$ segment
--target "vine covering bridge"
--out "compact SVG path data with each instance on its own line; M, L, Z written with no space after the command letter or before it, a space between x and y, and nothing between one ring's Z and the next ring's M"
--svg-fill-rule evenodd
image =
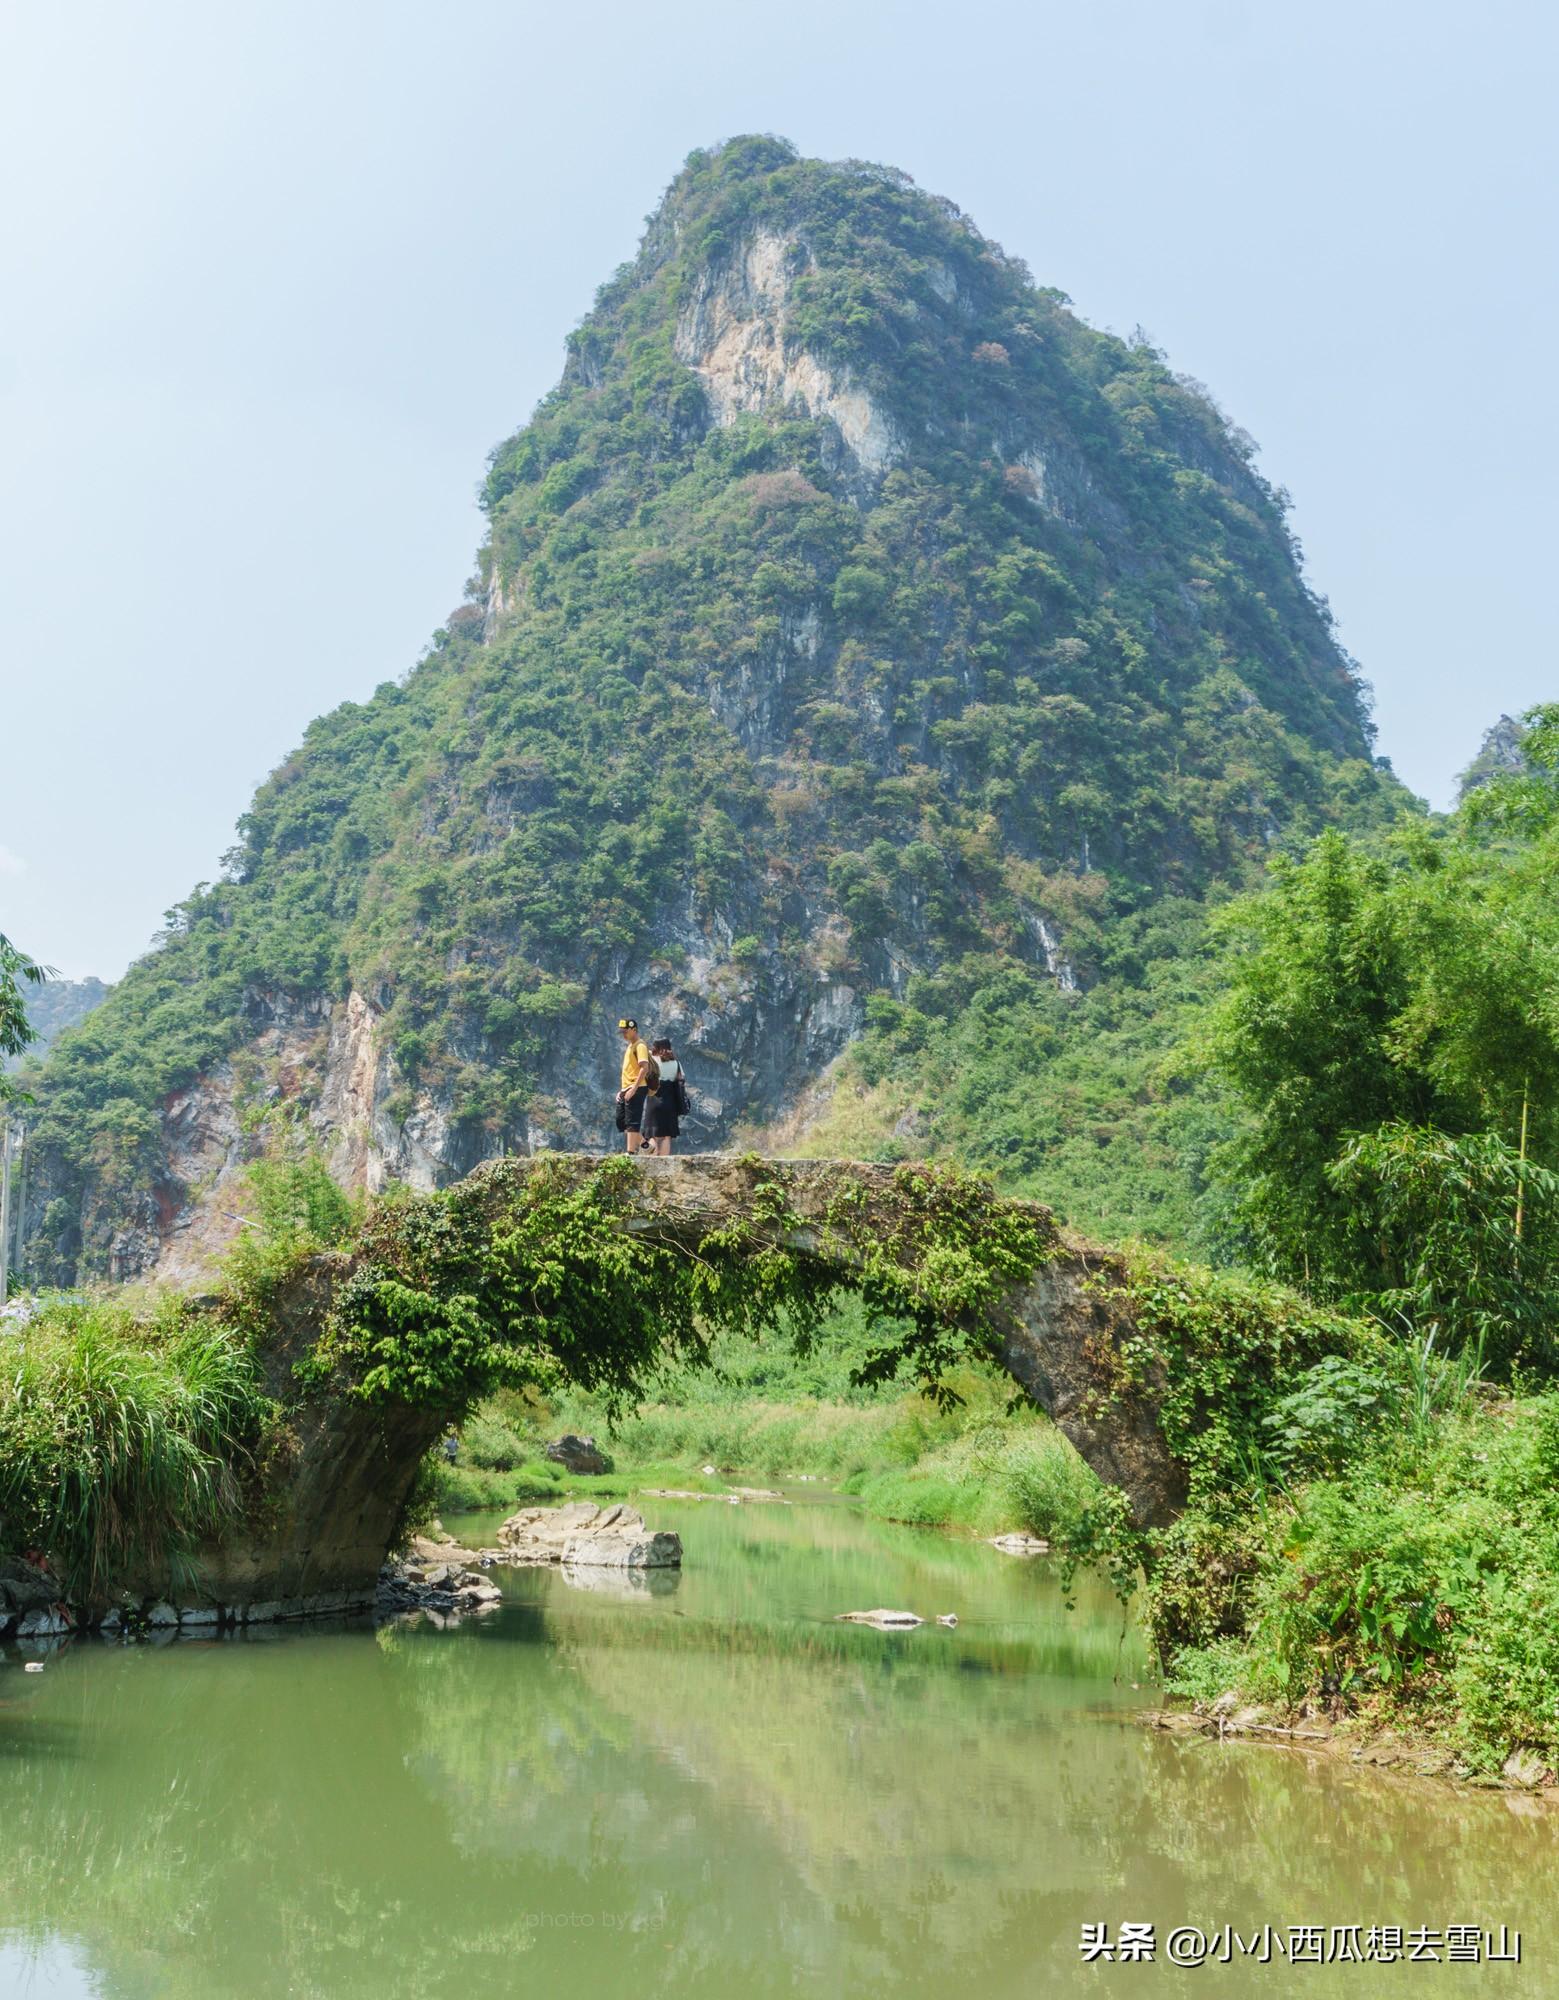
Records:
M1144 1357L1125 1267L1117 1255L1066 1236L1043 1206L999 1199L986 1183L940 1168L710 1156L660 1159L549 1155L490 1163L446 1191L379 1202L350 1249L308 1259L267 1298L260 1347L270 1389L288 1413L288 1449L271 1473L266 1504L243 1532L202 1553L199 1589L216 1603L325 1610L361 1601L371 1588L421 1461L444 1427L497 1382L565 1378L629 1393L666 1346L698 1350L706 1328L740 1324L803 1339L839 1290L858 1292L881 1330L883 1375L907 1365L929 1386L956 1357L977 1351L1003 1367L1105 1481L1121 1489L1138 1527L1171 1521L1185 1501L1186 1474L1159 1427L1163 1364Z

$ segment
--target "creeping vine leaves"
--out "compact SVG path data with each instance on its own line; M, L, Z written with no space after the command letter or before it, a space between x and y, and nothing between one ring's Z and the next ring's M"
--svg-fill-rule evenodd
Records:
M945 1371L962 1353L995 1345L992 1311L1005 1291L1054 1253L1055 1234L1046 1211L1002 1201L984 1181L948 1168L904 1167L871 1189L847 1177L827 1187L822 1205L800 1203L794 1171L752 1158L733 1163L738 1183L718 1224L680 1213L637 1164L625 1159L588 1163L561 1158L496 1164L439 1194L386 1196L367 1215L349 1272L337 1288L327 1327L303 1366L305 1380L367 1398L456 1411L498 1384L570 1382L620 1401L633 1397L657 1359L668 1352L703 1358L707 1328L724 1327L760 1334L780 1327L802 1349L816 1336L828 1299L843 1286L861 1294L882 1338L860 1373L864 1381L887 1380L909 1365L929 1392L946 1401Z

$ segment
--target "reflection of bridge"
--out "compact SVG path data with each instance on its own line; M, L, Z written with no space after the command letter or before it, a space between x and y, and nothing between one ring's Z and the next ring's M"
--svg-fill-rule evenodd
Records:
M321 1394L299 1407L292 1366L311 1343L354 1259L322 1257L275 1303L265 1359L275 1395L294 1408L292 1455L259 1527L244 1542L209 1551L202 1565L203 1594L225 1605L263 1604L322 1611L371 1596L377 1570L419 1465L449 1412L365 1403L351 1396ZM1121 1365L1120 1342L1134 1330L1130 1312L1110 1281L1124 1275L1114 1254L1068 1241L1042 1207L996 1202L989 1215L1023 1220L1042 1249L1040 1260L986 1313L998 1360L1104 1480L1123 1490L1140 1526L1171 1520L1184 1500L1184 1472L1161 1437L1153 1394L1131 1386ZM781 1247L849 1289L861 1268L860 1243L890 1242L903 1208L902 1170L853 1162L776 1162L717 1155L641 1161L627 1177L613 1167L613 1213L624 1230L648 1241L742 1259ZM594 1158L550 1156L481 1168L461 1188L491 1202L495 1213L537 1173L577 1172L582 1181L600 1169ZM735 1223L744 1224L738 1248L711 1253L708 1240ZM835 1221L843 1209L851 1219L846 1232Z

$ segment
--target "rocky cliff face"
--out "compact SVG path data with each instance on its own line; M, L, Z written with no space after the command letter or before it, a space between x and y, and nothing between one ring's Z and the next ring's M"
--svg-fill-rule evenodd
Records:
M1478 753L1460 775L1458 790L1458 803L1464 801L1468 795L1501 774L1519 773L1528 768L1522 746L1524 731L1520 723L1508 715L1502 715L1486 730Z
M830 454L836 463L871 480L904 456L904 445L891 420L846 368L831 370L796 337L791 310L795 280L815 269L814 258L801 238L760 227L724 262L702 270L691 298L678 317L674 350L703 383L710 416L718 426L732 426L740 417L799 411L832 427L840 449Z
M804 161L774 140L743 140L690 160L627 265L572 336L562 384L493 456L484 492L490 528L468 595L411 676L322 718L252 803L229 877L181 907L168 938L48 1066L26 1225L34 1270L192 1275L241 1223L237 1171L258 1150L314 1145L349 1182L437 1184L496 1154L610 1145L619 1013L672 1035L695 1084L694 1144L709 1147L784 1111L860 1030L869 1001L978 960L1067 992L1120 974L1120 938L1164 895L1183 903L1244 875L1275 838L1389 809L1389 786L1372 766L1356 681L1298 567L1278 502L1219 412L1154 353L1091 331L953 209L887 169Z

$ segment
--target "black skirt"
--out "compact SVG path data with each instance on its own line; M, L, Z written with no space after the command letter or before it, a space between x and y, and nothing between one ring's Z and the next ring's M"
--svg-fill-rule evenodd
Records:
M640 1128L644 1138L675 1138L680 1134L674 1083L667 1083L646 1098Z

